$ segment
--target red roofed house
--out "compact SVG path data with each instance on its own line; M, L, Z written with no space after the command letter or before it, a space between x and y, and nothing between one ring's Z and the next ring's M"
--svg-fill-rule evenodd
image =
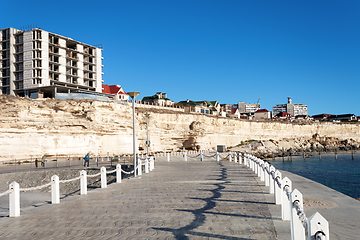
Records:
M129 101L129 95L124 91L120 85L108 85L102 84L102 93L104 93L114 95L112 99L124 101Z
M257 109L259 110L255 111L254 116L253 120L254 118L254 120L265 119L270 119L271 117L271 112L266 109Z
M284 119L294 119L294 116L286 112L282 112L278 113L275 117L275 118Z

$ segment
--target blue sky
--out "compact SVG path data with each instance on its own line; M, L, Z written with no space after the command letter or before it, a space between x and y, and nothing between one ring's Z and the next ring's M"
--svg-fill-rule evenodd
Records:
M127 91L140 91L140 98L160 92L166 92L169 98L176 102L183 100L216 100L221 103L231 104L240 101L256 103L259 97L261 107L271 110L274 105L287 102L287 97L292 97L294 103L308 104L309 115L324 113L353 113L360 116L359 99L360 77L360 0L331 1L319 0L315 1L299 0L262 1L250 0L165 0L97 1L45 1L39 0L35 2L29 1L17 1L17 7L9 1L4 2L0 24L0 28L12 27L17 28L38 23L42 29L69 37L92 45L103 44L103 68L105 84L119 84Z

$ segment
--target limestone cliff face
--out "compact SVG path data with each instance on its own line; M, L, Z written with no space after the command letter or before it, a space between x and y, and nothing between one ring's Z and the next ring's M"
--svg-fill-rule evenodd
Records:
M90 100L56 100L52 99L36 100L6 96L0 96L0 159L36 157L43 155L83 155L88 152L95 154L128 154L132 153L132 109L130 105ZM306 125L274 122L254 122L210 116L199 114L191 114L154 109L145 109L138 106L136 116L137 149L146 149L146 123L145 112L150 112L151 116L149 120L149 135L151 143L150 151L178 150L184 148L191 148L198 145L203 149L212 148L219 144L234 146L245 140L252 139L272 139L277 140L297 137L310 138L316 133L322 136L338 137L342 139L351 138L360 142L360 124L352 124L315 123Z

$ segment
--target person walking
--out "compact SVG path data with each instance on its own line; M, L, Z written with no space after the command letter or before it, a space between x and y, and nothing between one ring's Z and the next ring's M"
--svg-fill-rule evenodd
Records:
M89 162L90 158L89 154L86 154L84 160L84 168L87 164L87 167L89 167Z
M45 167L45 156L43 156L41 162L41 166L44 167Z
M35 162L35 166L37 169L38 165L38 159L36 157Z

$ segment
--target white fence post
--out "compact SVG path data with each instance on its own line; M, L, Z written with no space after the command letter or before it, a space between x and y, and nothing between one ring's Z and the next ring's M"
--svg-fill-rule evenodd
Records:
M149 161L147 157L145 160L145 173L149 173Z
M237 163L237 152L234 152L234 163Z
M273 175L275 171L276 170L274 166L270 166L269 183L269 192L270 194L274 194L274 175Z
M242 164L242 155L243 154L239 153L239 164Z
M282 186L281 188L282 175L280 171L278 170L276 170L274 177L274 182L275 200L275 204L277 205L281 205L282 203ZM279 187L278 183L279 181L280 185ZM275 180L278 179L278 181Z
M269 172L268 174L269 168L269 163L267 162L265 162L264 176L265 182L265 186L269 186Z
M85 170L81 170L83 171L80 171L80 177L81 175L80 182L80 194L82 195L86 195L87 193L87 172Z
M219 154L220 153L216 152L216 161L219 162Z
M101 170L101 188L107 188L107 178L106 169L105 167L101 167L100 172ZM135 170L136 172L136 169Z
M296 189L294 189L291 193L291 239L294 240L306 240L305 235L305 229L298 215L297 216L297 212L296 208L293 203L296 201L299 203L301 208L303 208L303 197L301 193Z
M282 220L290 220L291 216L291 208L290 195L288 197L287 193L287 189L289 193L291 193L292 189L292 181L287 177L286 177L282 179L282 194L283 198L282 205Z
M122 165L118 164L116 166L116 181L117 183L121 183L122 179L121 166Z
M314 239L329 240L329 225L328 221L319 213L317 212L311 216L308 220L309 225L308 223L309 228L308 233L308 239Z
M232 152L229 152L229 162L233 161L232 160Z
M60 196L59 181L59 177L57 175L53 175L51 178L51 183L52 181L51 188L51 194L52 204L56 204L60 203Z
M203 154L201 150L200 153L200 161L203 161Z
M153 171L154 167L154 159L152 156L150 159L150 171Z
M265 168L264 170L265 166L264 160L263 162L261 159L260 164L260 179L261 181L265 181Z
M187 161L187 154L188 153L184 152L184 160Z
M170 161L170 153L167 153L167 161Z
M138 170L138 175L141 176L142 174L142 163L140 158L138 158L138 162L137 167L138 167L137 172Z
M254 159L254 169L253 169L255 174L258 176L259 176L258 171L258 160L256 159Z
M9 216L12 217L16 217L20 216L20 188L18 183L17 182L13 182L9 185L9 189L12 190L13 190L9 195Z

